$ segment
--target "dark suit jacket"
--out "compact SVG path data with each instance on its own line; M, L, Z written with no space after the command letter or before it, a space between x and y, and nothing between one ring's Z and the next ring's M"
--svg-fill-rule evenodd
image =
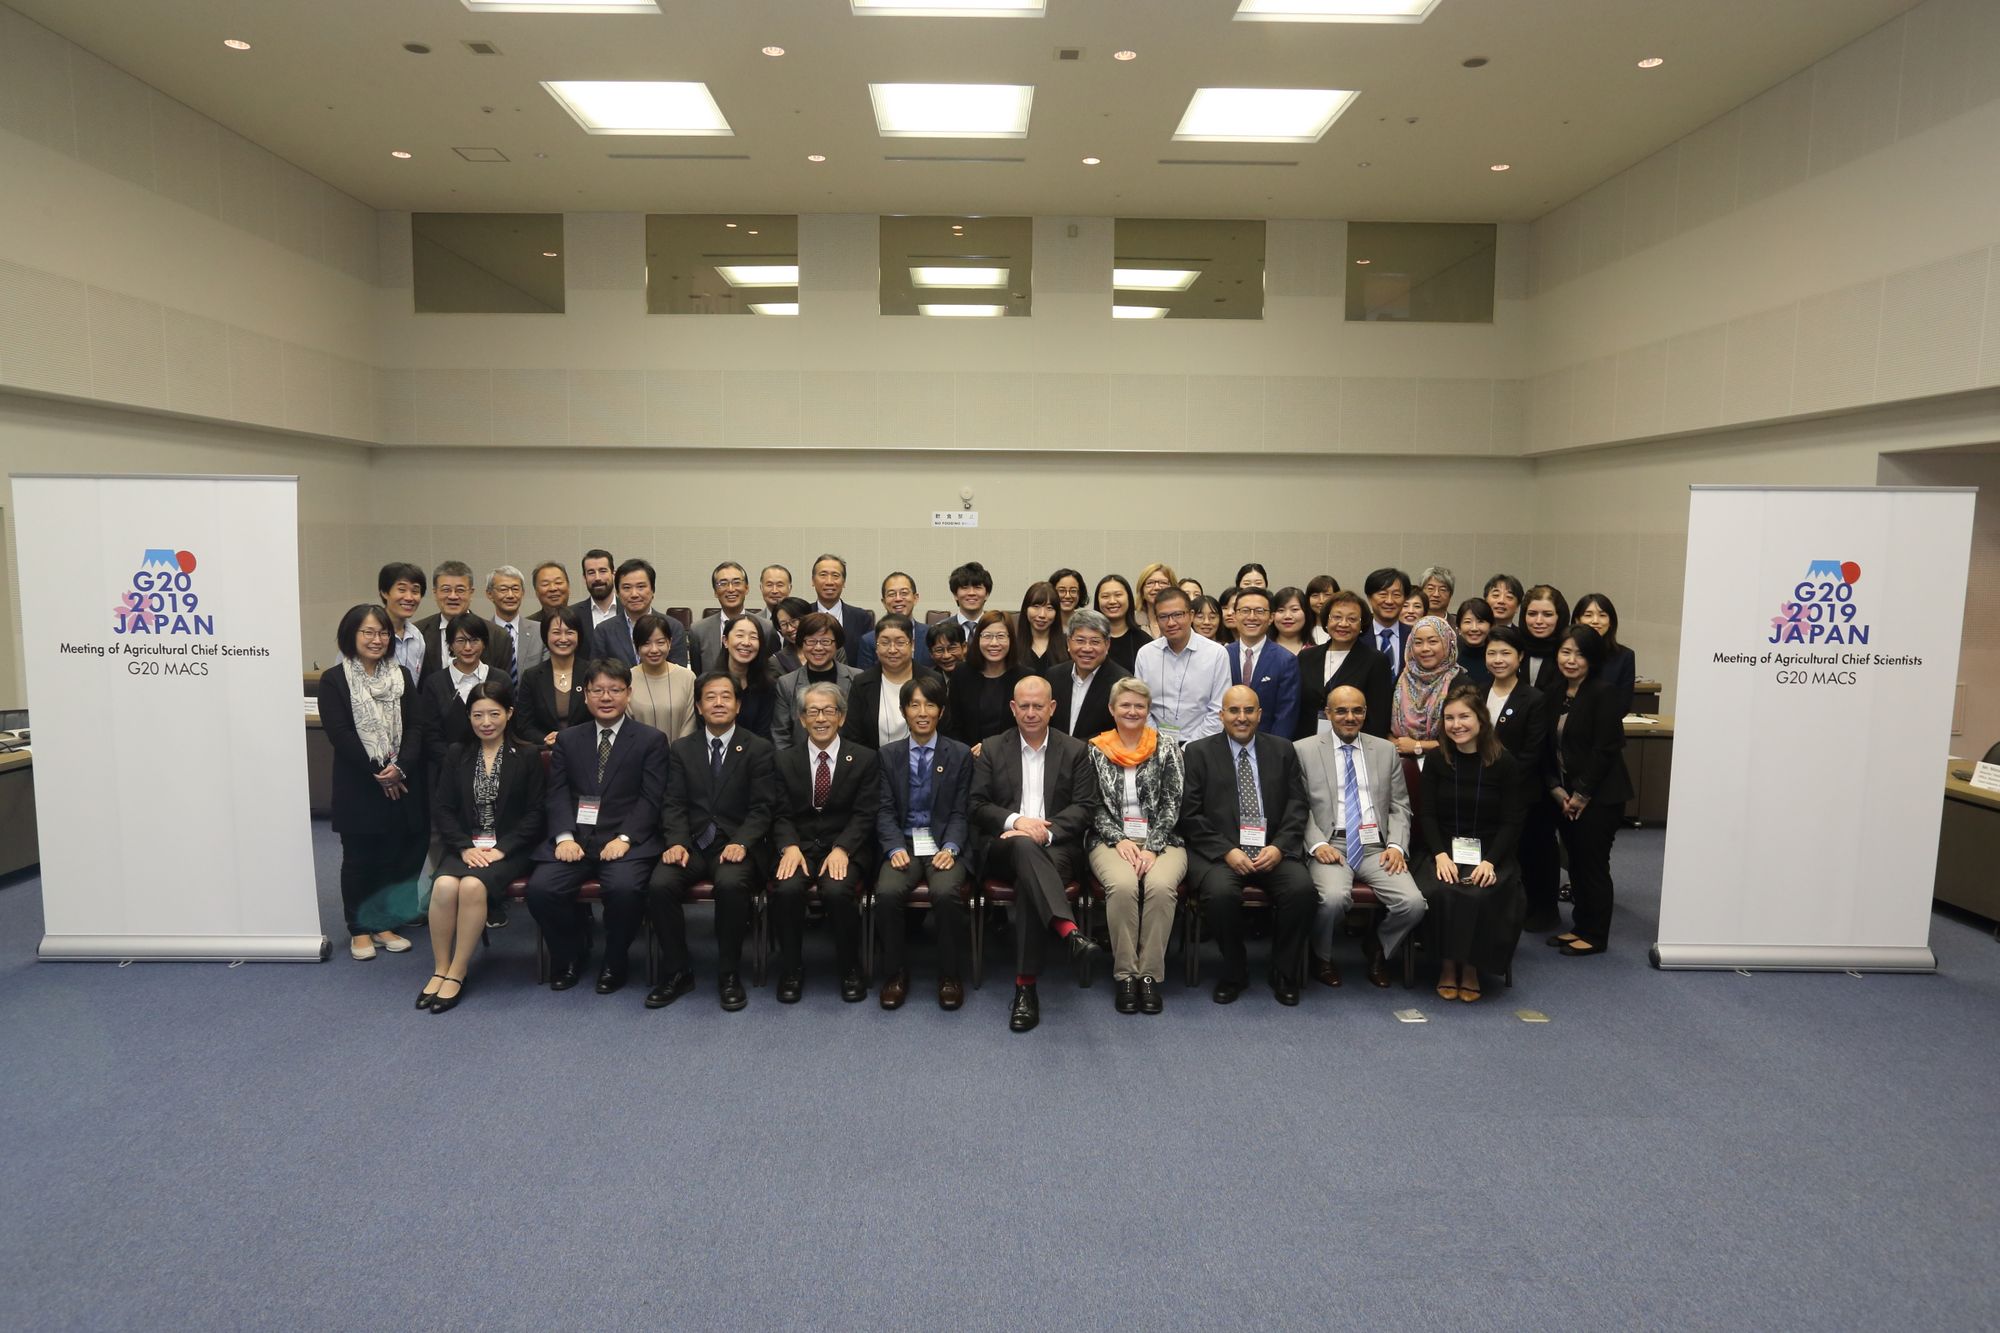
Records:
M538 862L554 861L554 836L568 831L591 857L596 855L606 843L621 832L632 840L627 856L657 856L665 849L660 839L659 812L664 795L668 762L666 735L628 716L618 731L600 788L597 779L598 728L595 721L563 730L551 750L546 802L548 834L534 855ZM596 826L581 826L576 823L578 797L597 796L601 802Z
M1051 828L1051 847L1066 846L1079 855L1098 798L1094 773L1085 743L1052 728L1045 741L1043 802ZM986 738L975 762L972 792L971 832L987 842L998 839L1004 830L1006 818L1022 809L1022 740L1017 727Z
M1636 658L1632 650L1621 645L1616 652L1608 656L1600 673L1600 679L1619 702L1620 715L1630 712L1636 689Z
M538 747L509 745L501 764L499 791L494 810L496 850L504 857L528 856L546 836L546 778L544 762ZM475 738L471 743L452 745L442 760L433 795L433 825L446 851L461 852L472 848L472 836L479 826L473 783L475 759L479 749Z
M1195 882L1209 865L1223 861L1228 851L1238 847L1239 812L1238 783L1228 735L1218 733L1193 742L1183 750L1184 782L1180 829L1190 857L1189 882ZM1292 742L1260 731L1252 738L1268 845L1276 846L1287 859L1303 860L1309 801L1297 751Z
M1393 700L1393 680L1387 660L1364 637L1357 640L1331 681L1323 683L1329 645L1315 645L1298 655L1299 688L1297 720L1292 732L1293 739L1306 739L1318 734L1318 724L1325 712L1325 695L1337 686L1351 686L1361 689L1367 701L1367 715L1362 729L1365 734L1388 738Z
M875 626L875 617L873 612L846 603L844 597L841 602L842 646L839 655L842 661L858 667L858 659L862 640ZM820 609L815 597L807 596L810 610L816 611Z
M1076 682L1074 664L1068 664L1055 668L1050 675L1054 707L1051 728L1085 741L1115 726L1108 709L1108 698L1111 685L1125 673L1108 660L1099 666L1086 689L1081 704L1077 706L1075 725L1071 726L1070 717Z
M663 844L696 850L696 840L712 821L718 832L707 850L714 852L731 843L743 844L765 874L771 863L769 843L778 792L774 766L776 752L769 741L738 725L725 751L720 779L712 778L709 760L710 736L705 726L669 745L669 768L661 819Z
M1520 773L1526 777L1530 785L1539 785L1546 764L1545 749L1549 734L1548 700L1541 692L1526 684L1517 681L1500 714L1491 719L1497 737L1518 762Z
M1406 659L1407 640L1412 627L1399 622L1396 627L1397 656L1391 666L1392 677L1399 672ZM1361 638L1379 653L1380 649L1380 635L1383 627L1376 621L1371 613L1363 628Z
M951 847L962 853L969 851L969 822L974 761L968 746L940 734L934 741L930 831L939 848ZM882 857L907 849L905 830L909 824L911 739L907 738L890 743L879 754L880 799L876 819L876 835Z
M427 770L434 779L441 770L448 750L454 745L471 743L475 738L470 726L467 707L459 700L449 670L426 675L418 690L422 724L424 729ZM489 680L496 673L505 676L503 669L489 667Z
M423 636L425 645L420 684L443 670L450 659L449 647L443 641L443 618L440 612L417 620L415 624ZM486 620L488 643L481 660L505 674L510 673L513 660L512 641L504 630Z
M330 795L332 829L342 834L399 833L427 828L429 812L425 798L428 767L425 750L425 732L416 684L403 667L404 689L400 702L402 735L396 762L411 790L395 802L384 796L374 776L379 769L360 744L343 666L337 663L323 672L317 689L322 730L333 749Z
M1625 741L1622 706L1614 691L1601 680L1586 680L1571 703L1559 737L1548 749L1553 759L1547 770L1544 784L1551 789L1561 786L1573 794L1622 807L1634 793L1623 757ZM1558 697L1550 701L1551 731L1563 701Z
M622 609L619 615L597 627L592 641L593 657L617 659L629 665L637 665L638 656L632 637L632 622ZM684 666L689 666L688 633L675 617L665 616L670 637L669 661Z
M773 843L779 851L795 845L801 848L813 869L836 846L864 867L872 863L875 846L875 821L880 799L879 763L876 752L843 739L834 766L826 805L816 810L812 805L813 774L818 752L809 739L777 753L776 767L779 784L779 797Z
M1258 695L1262 708L1261 731L1289 738L1294 727L1299 706L1300 688L1299 663L1292 653L1267 637L1256 654L1255 663L1257 680L1245 682L1241 672L1242 646L1238 641L1224 646L1230 665L1232 684L1250 684Z
M858 670L865 671L879 666L875 648L877 630L871 629L861 636L857 652L849 655L849 659ZM925 626L918 626L914 644L914 661L918 669L929 668L931 661Z
M566 714L557 717L553 663L545 661L523 673L516 695L516 707L511 731L520 742L540 748L547 733L591 721L584 695L584 667L581 660L573 667L569 701Z
M879 710L884 683L879 668L860 671L849 684L846 702L847 713L842 735L844 740L875 750L881 749ZM888 687L900 693L901 685Z
M1530 655L1524 658L1520 671L1520 677L1523 682L1534 687L1551 701L1551 712L1553 716L1555 696L1566 691L1567 683L1562 676L1556 662L1556 650L1553 646L1547 654L1539 656Z

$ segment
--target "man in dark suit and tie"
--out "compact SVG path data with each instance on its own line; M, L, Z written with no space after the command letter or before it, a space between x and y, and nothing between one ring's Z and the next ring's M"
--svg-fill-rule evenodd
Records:
M1392 680L1401 673L1405 659L1405 646L1412 626L1401 623L1402 608L1411 591L1411 578L1406 572L1390 567L1384 567L1371 572L1364 581L1364 592L1374 615L1368 630L1368 640L1387 660Z
M862 637L876 625L873 612L843 604L842 597L847 577L847 565L842 557L830 553L819 556L812 565L811 580L817 601L815 608L835 617L843 627L842 660L852 663L857 656Z
M668 749L665 734L625 715L631 692L631 671L620 662L600 660L589 667L585 695L592 722L563 730L551 750L547 798L549 841L536 851L527 891L527 903L546 939L550 957L551 990L567 990L578 982L588 945L576 909L578 889L587 878L599 881L605 915L605 956L596 989L602 995L620 990L627 977L629 946L643 916L643 895L653 863L663 849L658 818L666 783Z
M1263 712L1260 730L1281 736L1287 735L1297 716L1299 687L1298 663L1289 650L1270 641L1267 634L1271 623L1271 599L1269 591L1260 587L1240 587L1235 604L1237 636L1225 649L1230 663L1232 684L1249 685L1258 695Z
M439 612L414 622L425 640L420 682L445 668L452 655L444 632L452 618L470 611L473 594L473 572L464 561L448 560L437 565L432 577L432 594L439 608ZM494 636L488 632L488 647L483 660L491 667L511 677L512 652L504 634L500 635L502 642L494 642Z
M1099 794L1085 744L1049 727L1054 704L1048 681L1032 674L1018 681L1010 707L1017 726L983 741L974 768L971 828L982 841L981 875L1015 887L1016 984L1009 1025L1013 1032L1028 1032L1040 1022L1037 982L1048 937L1063 939L1072 958L1095 952L1100 947L1078 928L1067 903L1066 885L1077 877L1084 862L1084 838Z
M885 1011L901 1007L910 983L906 959L906 899L915 886L927 885L937 928L940 1008L956 1011L963 1003L962 965L969 948L966 894L970 843L969 820L973 760L969 747L937 732L946 699L944 681L930 673L919 673L900 687L900 704L910 734L885 746L880 753L881 799L875 826L884 862L876 884L876 917L881 944L884 978L879 999Z
M1302 740L1331 730L1324 704L1325 694L1336 686L1352 686L1362 692L1368 703L1368 717L1362 728L1365 734L1387 738L1394 682L1387 661L1362 632L1370 612L1358 594L1345 590L1333 594L1324 611L1329 642L1305 649L1297 658L1300 682L1298 707L1292 737Z
M635 558L621 563L616 572L617 595L620 606L619 614L597 626L592 644L595 657L615 659L633 667L639 660L632 629L639 618L653 608L657 574L650 562ZM689 665L688 633L676 617L666 616L671 644L667 660L682 666Z
M1109 690L1121 672L1115 667L1103 670L1109 651L1109 622L1100 612L1082 606L1070 616L1067 639L1070 662L1052 670L1053 710L1051 728L1085 741L1114 727L1109 710Z
M1198 892L1204 918L1220 949L1224 965L1212 997L1219 1005L1236 1001L1247 984L1247 963L1241 914L1244 886L1255 884L1272 899L1273 935L1269 968L1272 988L1281 1004L1297 1005L1300 995L1303 946L1317 906L1317 895L1304 861L1308 803L1302 770L1292 741L1260 732L1261 708L1255 691L1238 684L1225 690L1221 714L1223 732L1189 744L1183 754L1185 772L1181 829L1188 851L1188 881Z
M808 889L817 887L834 940L842 1000L859 1003L867 994L860 964L859 895L872 870L880 789L877 754L839 736L845 717L844 695L836 685L821 683L806 686L799 703L806 743L778 752L776 766L779 785L774 841L780 852L771 893L771 920L778 936L778 1001L795 1004L802 995L802 941Z
M494 613L487 621L493 628L492 641L507 643L509 666L503 669L517 687L521 676L546 658L546 648L541 638L539 625L522 616L521 609L525 600L526 581L517 567L502 564L490 572L485 591Z
M726 1011L742 1010L748 1001L741 979L741 955L754 897L768 868L768 843L776 800L775 752L770 742L736 725L740 706L736 684L726 671L710 671L696 680L696 709L704 725L694 733L672 743L661 823L665 848L652 871L648 894L653 928L660 943L665 976L646 997L647 1008L662 1008L695 987L687 950L684 903L689 888L706 879L714 886L720 1005Z

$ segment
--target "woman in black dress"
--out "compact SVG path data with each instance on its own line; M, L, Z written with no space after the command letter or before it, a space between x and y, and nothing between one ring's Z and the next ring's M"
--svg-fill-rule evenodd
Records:
M1459 642L1459 660L1470 683L1485 686L1491 682L1491 674L1485 662L1486 643L1494 627L1494 617L1491 607L1480 597L1471 597L1462 602L1457 609L1454 620Z
M1024 675L1014 664L1014 638L1005 613L987 610L978 621L972 651L949 679L948 734L975 750L985 738L1004 732L1015 725L1010 706L1015 685Z
M1584 956L1605 951L1614 901L1609 855L1623 811L1634 791L1624 761L1623 707L1613 690L1601 679L1606 656L1603 638L1587 626L1573 625L1563 637L1555 658L1565 686L1555 696L1553 711L1555 722L1554 765L1545 775L1551 800L1558 806L1557 825L1567 857L1572 888L1572 932L1554 936L1550 942L1568 956Z
M590 720L584 699L584 661L589 634L588 612L567 606L550 609L541 623L541 635L547 650L547 659L522 673L512 727L517 741L544 749L554 744L557 733L566 727Z
M1015 626L1018 637L1014 663L1022 673L1050 677L1052 671L1068 662L1068 654L1063 630L1059 627L1061 620L1060 604L1051 583L1041 582L1030 586L1025 594Z
M1574 623L1595 629L1604 641L1606 660L1599 677L1619 701L1621 716L1631 711L1636 685L1636 660L1633 650L1620 644L1617 637L1618 615L1614 604L1606 595L1592 592L1587 594L1577 602L1573 615Z
M1122 575L1110 574L1099 580L1094 593L1094 607L1110 622L1109 657L1128 675L1132 672L1138 650L1153 638L1131 621L1134 599L1132 587Z
M1472 1002L1482 997L1481 974L1507 975L1520 935L1525 903L1516 849L1533 780L1497 740L1477 685L1460 685L1444 704L1442 727L1447 742L1423 768L1421 821L1427 849L1436 854L1412 863L1436 929L1442 963L1437 992L1442 999Z
M739 702L738 725L765 739L770 739L775 719L777 696L772 640L762 632L753 617L744 616L732 623L723 638L724 668L736 683Z
M369 900L386 888L418 878L428 848L429 820L425 799L424 730L419 717L417 684L390 654L395 635L383 605L361 603L344 614L335 635L342 660L322 673L317 692L322 729L332 747L331 822L342 843L341 893L352 958L373 960L378 945L388 952L407 952L412 945L391 928L404 922L369 920Z
M439 770L432 811L442 853L432 891L429 919L435 972L417 999L417 1007L443 1014L459 1003L473 953L487 919L487 902L529 872L531 854L545 832L545 776L538 746L510 742L508 734L514 711L512 685L505 675L495 674L469 691L465 706L470 740L450 746Z

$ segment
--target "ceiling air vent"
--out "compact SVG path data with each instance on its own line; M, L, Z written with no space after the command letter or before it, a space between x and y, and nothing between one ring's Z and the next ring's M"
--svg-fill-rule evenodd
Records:
M477 40L467 40L462 43L470 53L480 56L493 56L501 54L497 45L489 41Z
M456 147L452 150L465 161L488 163L495 162L506 162L510 160L500 149L488 147Z
M1055 58L1060 62L1075 62L1080 61L1084 58L1085 52L1083 48L1071 47L1058 47L1055 53Z

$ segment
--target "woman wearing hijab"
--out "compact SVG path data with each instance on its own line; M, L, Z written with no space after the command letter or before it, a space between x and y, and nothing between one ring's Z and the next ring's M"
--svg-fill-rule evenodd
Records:
M1407 662L1397 679L1392 699L1391 736L1403 756L1417 758L1444 745L1441 725L1443 706L1453 686L1464 679L1464 669L1459 665L1455 634L1445 616L1425 615L1412 628L1407 647Z

